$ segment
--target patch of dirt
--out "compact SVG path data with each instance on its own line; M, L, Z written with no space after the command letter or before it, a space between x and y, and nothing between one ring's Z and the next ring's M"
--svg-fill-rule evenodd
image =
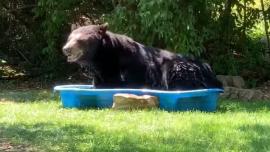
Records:
M270 94L270 80L267 81L257 88L258 89L265 93L266 93Z
M44 89L52 89L55 85L72 84L91 84L91 79L86 72L84 68L77 68L77 71L74 71L70 73L68 72L64 74L63 75L54 73L46 72L43 73L37 72L41 70L39 69L31 69L31 72L26 72L23 68L5 63L2 63L0 58L0 91L3 90L23 90Z
M39 78L23 79L5 80L0 80L0 91L3 90L31 90L36 89L34 90L47 89L51 89L55 86L58 85L77 84L91 84L91 81L84 78L73 77L69 76L71 77L54 80L52 80Z
M18 68L12 67L14 66L6 65L2 65L0 62L0 74L1 78L12 78L21 77L25 75L25 73L21 70Z
M36 152L37 150L30 145L22 144L13 144L12 142L8 141L8 139L3 138L1 139L0 140L0 151L3 152Z

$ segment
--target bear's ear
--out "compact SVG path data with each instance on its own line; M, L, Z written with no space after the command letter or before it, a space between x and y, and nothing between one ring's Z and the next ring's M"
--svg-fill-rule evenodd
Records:
M106 32L108 27L108 23L103 23L105 24L99 25L99 32L102 36L105 35Z
M71 31L73 31L79 28L80 26L78 24L74 23L75 24L71 24Z

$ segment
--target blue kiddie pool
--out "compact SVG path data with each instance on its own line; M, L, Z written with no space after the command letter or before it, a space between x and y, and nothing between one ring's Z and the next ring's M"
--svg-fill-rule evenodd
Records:
M113 95L117 93L126 93L138 95L151 95L156 96L159 100L159 108L164 110L171 111L181 111L192 110L211 111L215 111L217 106L217 101L219 94L224 91L221 89L205 89L186 91L168 91L145 89L97 89L90 85L62 85L54 87L54 91L59 91L61 100L64 108L108 108L112 107L113 101Z

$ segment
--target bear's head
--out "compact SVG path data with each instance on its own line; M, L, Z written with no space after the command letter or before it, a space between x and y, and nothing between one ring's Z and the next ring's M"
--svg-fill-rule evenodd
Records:
M102 24L104 25L92 25L80 27L71 32L69 36L67 41L62 50L65 56L67 56L67 61L70 62L75 62L81 64L84 62L89 62L94 56L98 48L101 44L102 40L102 38L105 34L107 29L107 24Z

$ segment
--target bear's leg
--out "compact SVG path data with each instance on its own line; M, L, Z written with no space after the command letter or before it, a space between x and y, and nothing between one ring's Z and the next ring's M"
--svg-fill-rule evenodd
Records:
M168 82L168 75L169 63L167 62L163 64L161 68L162 74L161 88L165 90L168 90L169 89Z

